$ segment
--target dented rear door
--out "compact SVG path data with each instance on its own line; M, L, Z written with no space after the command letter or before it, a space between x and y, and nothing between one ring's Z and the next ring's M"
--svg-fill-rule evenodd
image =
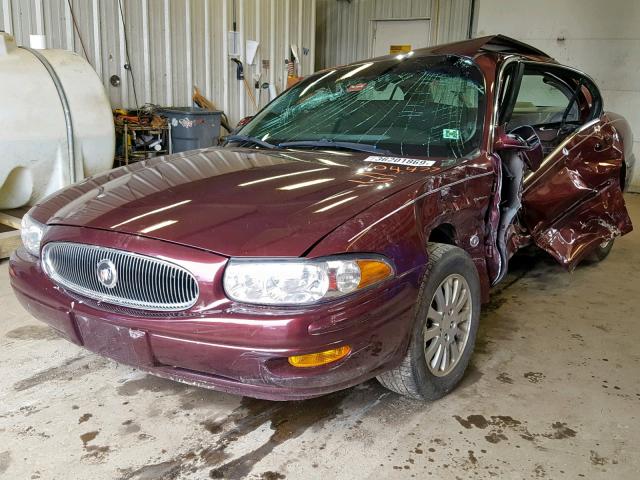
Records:
M568 137L547 156L540 169L528 175L524 182L522 220L530 232L535 243L550 254L567 269L572 269L600 243L631 231L632 227L625 205L619 181L623 160L623 147L615 127L615 121L605 115L586 124Z

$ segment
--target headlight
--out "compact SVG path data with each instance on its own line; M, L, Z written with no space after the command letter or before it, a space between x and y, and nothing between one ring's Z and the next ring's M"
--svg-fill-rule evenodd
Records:
M35 256L40 256L40 247L45 228L46 226L36 221L27 213L23 217L21 223L21 239L24 246L29 253Z
M380 257L364 256L360 258L348 257L331 257L320 259L271 260L257 259L231 259L225 270L223 284L228 297L239 302L266 305L302 305L315 303L327 299L343 296L373 285L393 276L393 268L388 261Z

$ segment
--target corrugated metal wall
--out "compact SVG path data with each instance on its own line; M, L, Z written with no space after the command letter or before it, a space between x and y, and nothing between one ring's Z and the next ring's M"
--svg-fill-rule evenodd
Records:
M427 18L431 19L431 45L467 39L471 10L471 0L318 0L317 15L317 36L316 67L323 68L348 63L371 57L372 20L392 19Z
M71 0L71 9L68 0L0 0L0 28L14 34L19 44L29 45L29 34L45 34L48 48L64 48L85 56L101 77L113 105L131 107L147 103L181 106L191 105L192 85L198 86L205 95L227 112L233 122L255 111L241 80L236 80L235 65L226 57L227 36L222 33L232 30L235 9L238 30L243 39L259 40L260 45L254 66L247 66L245 74L252 89L256 75L264 82L273 82L280 93L286 81L285 60L290 43L298 46L302 63L302 75L308 75L318 68L347 63L369 57L371 45L371 20L393 18L431 18L433 44L466 38L470 13L470 0L316 0L302 0L120 0ZM121 77L121 84L115 88L108 81L113 74ZM268 91L259 89L256 94L261 91L261 106L268 100ZM124 40L128 40L129 62ZM263 66L262 60L269 60L269 67ZM120 4L124 14L124 25L120 13ZM71 10L78 26L75 30ZM124 68L128 62L131 66L131 72Z
M255 111L242 82L236 79L236 67L226 56L227 36L223 33L233 29L234 9L236 14L237 29L243 39L259 40L260 45L254 66L246 66L245 75L252 89L255 76L260 76L262 82L273 82L280 93L286 81L285 61L290 43L299 47L303 76L314 71L315 15L315 0L120 0L72 0L70 9L68 0L0 0L0 28L14 35L19 44L29 46L29 34L46 34L48 48L64 48L85 55L101 77L113 105L132 107L146 103L180 106L191 105L192 85L196 86L219 107L226 111L233 122ZM122 82L117 88L108 81L112 75L120 75ZM268 100L268 90L262 90L262 105ZM75 17L79 33L75 30L71 10ZM128 41L129 62L125 45L125 36ZM125 66L128 62L135 81ZM262 60L269 60L269 67L263 66ZM124 25L120 13L120 4L124 14ZM309 50L305 56L302 52L303 48Z

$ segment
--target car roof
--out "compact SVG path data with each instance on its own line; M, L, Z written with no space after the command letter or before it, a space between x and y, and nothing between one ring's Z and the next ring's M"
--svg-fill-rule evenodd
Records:
M502 55L513 55L530 56L538 58L553 59L548 54L532 46L501 34L497 34L435 46L416 50L416 53L425 54L450 54L473 57L481 53L491 52Z
M539 49L520 41L501 34L487 36L416 49L411 54L415 58L439 55L452 55L475 59L481 56L490 56L497 62L506 57L515 55L527 60L555 65L560 65L554 58ZM327 67L314 73L320 74L336 67L342 68L359 65L368 62L376 62L388 60L398 56L394 54L359 60L334 67Z
M532 46L501 34L498 34L481 37L417 49L412 53L416 57L435 55L454 55L475 58L482 55L489 55L495 57L501 57L517 55L526 59L542 62L557 63L553 58L544 52ZM385 60L391 58L396 55L386 55L369 60L378 61ZM359 64L367 60L359 60L348 65Z

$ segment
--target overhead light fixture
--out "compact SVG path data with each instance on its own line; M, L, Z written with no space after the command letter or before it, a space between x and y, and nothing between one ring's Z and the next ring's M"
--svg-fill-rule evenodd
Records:
M334 199L348 194L353 193L353 190L348 190L343 192L342 192L332 195L321 200L320 200L312 205L315 205L320 204Z
M336 81L340 81L351 77L357 73L373 65L373 64L374 63L370 62L359 66L348 72L336 80Z
M309 89L324 79L336 72L336 70L333 70L319 78L314 81L305 87L299 95L299 97L303 97Z
M314 213L321 213L329 210L340 205L348 202L358 197L358 195L345 198L326 206L314 211Z
M178 223L178 221L176 220L165 220L167 221L160 222L140 230L140 233L144 234L149 233L174 224Z
M160 208L156 209L134 217L120 223L116 224L110 227L113 229L117 228L128 223L130 223L145 217L151 215L164 211L186 204L192 201L191 199L179 202Z
M303 188L314 185L329 182L335 180L335 178L322 178L299 183L286 186L278 188L278 190L293 190Z
M317 160L325 164L330 165L336 166L347 167L346 165L340 164L336 162L327 159L319 158Z
M327 150L319 150L319 152L335 155L342 156L348 156L348 157L352 156L352 154L348 152L344 152Z
M321 168L302 171L279 175L263 178L256 180L248 182L243 183L238 185L239 187L243 187L274 180L304 174L321 171L330 169L328 167Z

